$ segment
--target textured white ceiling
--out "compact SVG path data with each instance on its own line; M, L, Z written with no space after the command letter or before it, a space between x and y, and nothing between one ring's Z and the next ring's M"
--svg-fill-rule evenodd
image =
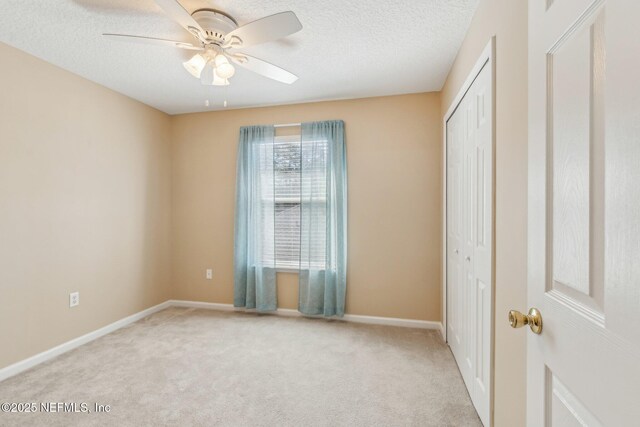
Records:
M241 25L270 14L290 10L296 13L303 25L303 30L284 39L244 49L247 53L276 64L298 75L300 79L291 86L276 82L239 68L229 87L204 87L180 65L193 54L179 49L115 42L101 37L102 32L132 34L193 42L191 36L169 18L150 0L1 0L0 5L0 40L63 68L170 114L222 109L225 96L231 108L386 95L440 90L470 23L478 0L268 0L182 0L183 6L191 12L204 7L220 9L235 17ZM210 107L205 107L205 99L210 99Z

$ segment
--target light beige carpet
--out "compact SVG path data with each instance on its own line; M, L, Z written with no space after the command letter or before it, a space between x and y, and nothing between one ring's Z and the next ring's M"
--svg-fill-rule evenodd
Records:
M0 425L68 426L73 425L158 426L471 426L480 425L452 356L438 332L302 318L285 318L277 316L170 308L110 334L26 372L0 383L0 402L41 402L86 403L92 411L95 403L112 406L109 413L0 413Z

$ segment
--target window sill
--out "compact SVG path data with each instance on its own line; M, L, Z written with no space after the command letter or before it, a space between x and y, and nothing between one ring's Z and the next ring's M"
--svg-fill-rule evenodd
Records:
M298 274L300 270L297 268L289 268L277 267L276 269L276 273L293 273Z

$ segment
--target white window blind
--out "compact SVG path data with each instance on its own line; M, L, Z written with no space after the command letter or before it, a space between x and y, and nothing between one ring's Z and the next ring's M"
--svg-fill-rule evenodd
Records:
M273 175L265 173L262 184L263 209L268 210L272 208L273 212L263 212L264 219L274 215L274 231L264 229L262 254L265 265L273 265L280 269L298 269L300 265L300 254L312 254L309 267L321 269L325 266L326 217L323 213L326 200L326 169L327 141L313 144L314 149L303 149L299 136L276 137L273 146L272 159L265 158L264 161L272 160ZM313 212L313 217L304 219L309 226L305 227L305 232L314 234L312 239L301 239L301 202L305 200L305 214ZM301 242L313 242L314 248L301 247ZM268 170L270 165L263 165L261 169ZM272 184L265 181L272 178ZM304 162L304 174L302 172Z

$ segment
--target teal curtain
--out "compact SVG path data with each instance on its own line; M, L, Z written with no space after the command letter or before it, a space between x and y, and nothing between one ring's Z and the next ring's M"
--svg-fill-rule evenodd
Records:
M234 306L263 311L272 311L277 309L276 287L276 273L274 256L265 256L265 254L273 254L274 240L274 209L273 186L274 178L273 155L275 130L273 126L241 127L237 159L235 230L234 263Z
M345 305L347 258L347 189L346 152L343 121L327 121L325 122L302 123L301 132L301 196L300 219L301 238L299 285L299 311L307 315L343 316Z

